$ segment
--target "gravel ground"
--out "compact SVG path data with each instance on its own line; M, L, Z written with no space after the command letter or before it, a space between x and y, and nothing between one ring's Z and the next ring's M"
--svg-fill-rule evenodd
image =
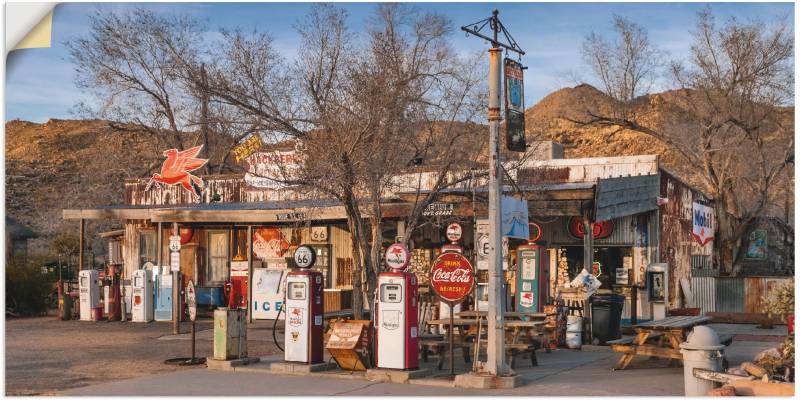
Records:
M61 390L185 369L181 367L163 364L164 360L177 357L187 357L191 355L191 336L172 336L172 322L143 323L60 321L53 316L5 320L5 395L47 395ZM253 324L248 332L248 355L253 356L263 356L280 352L271 340L271 321ZM211 338L213 322L209 319L197 322L197 357L205 357L213 354L213 344ZM181 328L181 333L190 332L191 324L185 321Z

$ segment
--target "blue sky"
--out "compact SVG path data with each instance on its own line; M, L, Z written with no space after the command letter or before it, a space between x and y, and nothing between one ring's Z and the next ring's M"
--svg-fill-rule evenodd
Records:
M486 18L496 6L500 11L500 19L526 52L522 62L529 67L525 77L526 106L531 106L549 93L562 87L576 85L575 76L591 82L591 76L580 56L581 42L586 35L593 32L610 35L612 17L615 13L647 27L652 42L669 54L671 58L686 58L691 40L689 30L693 28L696 12L706 7L707 3L415 3L416 7L440 12L450 17L454 25L453 43L459 51L470 52L488 48L485 42L473 37L467 37L457 27ZM134 6L130 3L64 3L57 6L53 21L52 47L45 49L28 49L11 52L7 60L5 97L6 103L6 120L17 119L43 122L51 118L75 118L70 109L84 96L73 84L73 71L64 42L87 34L88 15L98 9L124 10ZM140 3L135 5L167 13L189 14L205 21L210 30L240 27L247 31L256 29L270 33L276 41L275 46L290 58L296 53L297 36L292 25L302 19L310 7L311 3ZM794 3L710 3L712 10L720 21L731 16L744 20L755 18L768 22L785 16L793 28ZM357 31L376 7L376 3L338 3L350 13L350 28Z

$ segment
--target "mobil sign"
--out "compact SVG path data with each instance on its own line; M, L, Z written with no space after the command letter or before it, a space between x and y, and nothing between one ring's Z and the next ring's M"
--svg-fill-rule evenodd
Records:
M692 213L692 235L698 242L701 246L705 246L709 242L714 239L715 225L715 220L714 211L712 207L697 202L693 202Z

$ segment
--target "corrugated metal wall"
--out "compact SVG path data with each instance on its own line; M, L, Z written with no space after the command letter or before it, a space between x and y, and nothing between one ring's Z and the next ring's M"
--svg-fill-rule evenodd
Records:
M696 307L701 307L703 312L755 313L763 313L762 298L770 293L778 286L786 282L793 283L794 278L788 277L718 277L705 275L711 270L694 270L692 280L692 290Z
M692 307L700 307L703 315L704 313L717 311L716 304L716 278L707 276L693 276L691 282L694 306Z
M715 297L716 303L716 312L744 312L745 289L744 288L744 278L734 278L718 277L716 280L716 293Z

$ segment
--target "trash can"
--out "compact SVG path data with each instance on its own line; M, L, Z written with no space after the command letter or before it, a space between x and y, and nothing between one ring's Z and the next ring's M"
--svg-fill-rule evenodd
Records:
M709 327L705 326L696 326L688 336L686 341L680 344L681 352L683 356L684 378L684 386L685 396L705 396L719 385L715 382L694 377L693 369L698 368L705 369L717 372L722 372L722 366L725 346L720 343L719 338L715 331Z
M625 297L621 295L611 294L609 295L600 295L592 296L591 301L591 310L592 314L591 318L592 332L592 336L599 341L600 344L604 344L609 341L621 338L620 327L621 316L625 301Z

